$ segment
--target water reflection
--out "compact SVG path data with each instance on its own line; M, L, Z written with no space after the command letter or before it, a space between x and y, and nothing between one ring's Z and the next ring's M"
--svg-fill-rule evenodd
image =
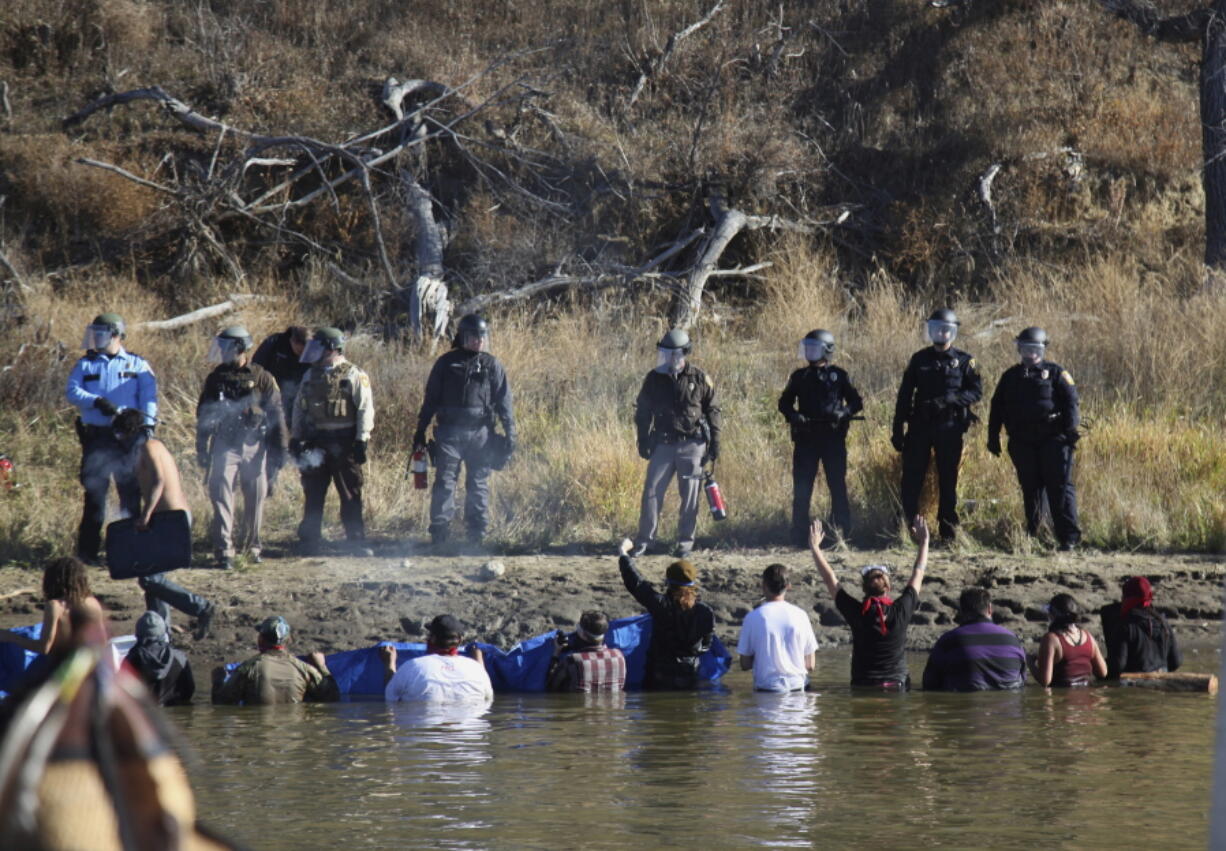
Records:
M755 846L886 847L918 845L1009 848L1127 845L1132 831L1153 830L1169 847L1204 845L1214 703L1211 698L1125 689L1037 690L1018 693L853 695L846 684L847 656L822 652L815 678L817 694L755 694L747 676L729 675L730 688L697 694L553 695L500 696L487 711L455 711L405 704L360 703L263 708L191 707L171 714L201 757L192 775L204 819L258 849L298 849L340 844L374 848L503 848L656 846L714 848Z

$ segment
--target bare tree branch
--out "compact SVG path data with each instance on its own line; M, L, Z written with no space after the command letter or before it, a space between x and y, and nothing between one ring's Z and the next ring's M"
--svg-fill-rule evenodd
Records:
M177 197L180 193L173 189L138 176L116 165L82 157L76 160L77 163L109 171L145 187Z
M12 109L9 97L9 85L7 81L0 81L0 109L3 113L5 120L11 122L12 118Z
M173 330L208 319L217 317L238 309L244 305L256 302L271 301L272 297L253 294L231 295L228 300L168 319L138 323L133 327L145 330Z
M700 250L698 261L690 271L683 291L674 301L670 314L671 327L688 329L695 324L701 309L701 301L706 282L715 269L725 248L748 224L749 218L741 211L726 206L721 196L715 194L709 203L716 224Z
M0 249L0 265L17 284L23 290L28 292L32 290L25 282L23 277L11 260Z
M669 36L664 49L659 56L647 62L623 110L628 113L634 106L648 82L658 76L681 42L710 23L714 16L720 12L724 5L724 0L717 0L713 7L701 18L683 29Z
M427 80L413 79L400 82L394 77L389 76L384 83L381 95L381 101L395 116L398 122L404 120L403 101L408 95L420 92L425 92L439 98L443 97L451 91L448 87L440 83Z
M1099 0L1104 8L1118 17L1134 24L1146 34L1161 41L1176 42L1196 41L1202 39L1212 14L1211 7L1196 8L1183 15L1161 18L1153 6L1139 3L1134 0Z
M450 308L448 289L444 281L443 251L444 247L442 234L434 214L433 199L406 168L400 172L401 180L407 196L409 209L416 223L416 253L417 277L407 295L410 323L414 336L420 339L422 332L422 319L424 311L428 309L434 316L432 335L436 339L441 336L447 325Z

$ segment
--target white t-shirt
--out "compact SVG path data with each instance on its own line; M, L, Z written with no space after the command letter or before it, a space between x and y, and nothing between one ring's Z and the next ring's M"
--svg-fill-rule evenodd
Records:
M809 617L800 607L781 600L761 604L747 615L743 623L737 647L738 655L753 656L753 676L756 689L777 692L791 691L803 688L807 679L805 657L817 649L817 642Z
M492 683L483 665L470 657L459 655L451 656L428 654L407 661L400 666L385 688L385 699L390 702L403 701L426 701L443 703L491 701L493 697Z

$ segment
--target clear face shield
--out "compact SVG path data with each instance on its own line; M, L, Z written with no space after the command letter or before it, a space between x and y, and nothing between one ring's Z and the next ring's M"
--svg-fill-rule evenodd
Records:
M83 349L89 350L104 351L115 337L112 326L91 324L86 327L82 344Z
M684 367L686 354L684 349L670 349L659 347L657 349L657 361L656 370L664 372L679 373Z
M211 364L231 364L237 362L241 355L245 350L241 341L237 339L214 337L207 356L207 362Z
M331 349L317 340L313 339L307 342L298 361L305 364L313 364L318 362L324 358Z
M928 320L926 323L926 331L928 340L935 345L940 346L950 344L956 339L958 326L953 323L946 322L939 320Z
M1028 365L1036 365L1042 360L1045 353L1046 344L1038 343L1022 343L1018 342L1017 348L1022 363Z
M803 339L799 345L798 352L799 357L811 363L816 363L822 360L832 360L834 352L834 345L815 339Z
M478 333L466 332L462 339L462 346L466 349L477 352L488 352L490 348L490 335L488 330L482 333Z

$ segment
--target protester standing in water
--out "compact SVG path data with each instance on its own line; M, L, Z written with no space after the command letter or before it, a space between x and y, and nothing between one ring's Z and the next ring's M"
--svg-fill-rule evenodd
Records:
M1104 634L1109 674L1111 678L1118 678L1121 673L1174 672L1182 665L1182 656L1174 632L1163 615L1153 607L1153 593L1151 584L1145 576L1134 576L1124 582L1121 602L1104 606L1100 611Z
M666 571L666 592L661 594L639 574L630 555L633 543L623 539L619 552L619 567L625 587L652 617L652 636L648 654L645 687L657 689L692 689L698 685L698 669L700 657L710 648L714 635L714 614L710 607L698 600L697 571L689 561L679 560L669 565Z
M1080 606L1070 594L1062 593L1054 596L1048 606L1049 630L1041 639L1037 656L1031 659L1031 670L1039 685L1063 687L1088 686L1094 677L1102 679L1108 676L1107 664L1093 636L1080 626L1082 619Z
M44 599L44 614L40 636L36 638L30 638L10 630L0 630L0 643L11 643L33 653L48 654L69 646L72 638L71 617L72 609L79 607L102 617L102 607L90 589L87 567L80 559L69 557L51 560L44 569L42 584Z
M889 567L871 564L861 570L864 600L856 600L842 588L821 550L823 531L821 521L815 520L810 529L810 550L820 575L838 610L852 630L853 648L851 667L852 685L902 692L911 688L905 655L906 633L917 605L926 567L930 531L923 516L915 515L910 530L911 538L918 548L911 575L904 590L896 601L890 597L891 584Z

